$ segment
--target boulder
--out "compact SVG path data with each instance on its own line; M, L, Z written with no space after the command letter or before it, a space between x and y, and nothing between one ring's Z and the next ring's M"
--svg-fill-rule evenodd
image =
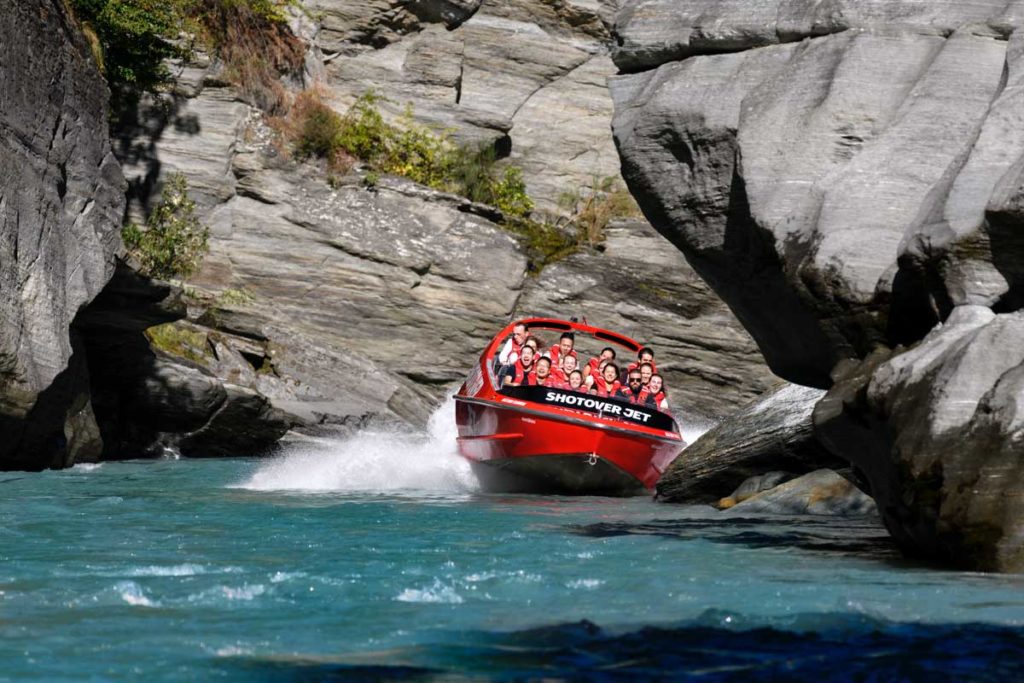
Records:
M729 509L746 500L786 482L794 477L791 473L779 471L772 471L761 475L756 475L747 479L728 496L719 500L716 506L720 509Z
M657 497L660 501L674 503L714 503L752 477L779 470L795 474L810 472L825 467L843 467L846 463L830 453L815 439L812 418L814 406L824 393L820 390L788 384L777 388L730 415L687 447L671 464L657 483Z
M738 514L810 515L858 516L878 514L875 502L847 479L830 469L820 469L742 498L731 510Z
M223 402L204 425L174 441L174 445L183 456L198 457L250 456L265 454L293 425L293 421L282 411L274 407L266 397L254 390L231 384L224 384L225 397Z
M0 15L0 130L0 307L0 434L0 469L38 469L71 465L79 454L92 458L96 450L96 429L89 407L88 375L81 346L70 331L75 315L101 290L114 271L114 255L121 247L119 230L124 204L124 179L110 147L107 129L108 91L85 40L61 0L28 0L8 5Z
M1021 402L1024 386L1024 312L997 314L982 306L955 307L950 317L913 348L893 353L880 352L844 372L814 412L817 432L830 449L852 462L866 478L887 527L907 553L959 567L1017 572L1024 569L1024 480L1020 444L1024 436Z

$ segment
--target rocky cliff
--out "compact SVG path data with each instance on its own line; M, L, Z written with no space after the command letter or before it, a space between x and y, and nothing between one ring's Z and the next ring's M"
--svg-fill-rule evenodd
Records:
M1020 274L1024 149L1021 67L1024 54L1024 6L1018 2L933 3L772 0L744 3L660 0L631 0L616 15L614 61L623 73L612 80L615 137L627 183L653 225L680 248L751 332L777 375L824 389L842 377L816 415L818 428L835 452L863 469L889 529L909 552L974 567L1016 569L1024 566L1019 499L1022 492L1016 393Z
M323 167L287 158L262 114L248 105L224 78L220 63L201 56L180 68L175 91L161 102L143 102L136 127L124 130L115 145L132 187L130 213L141 217L169 172L183 173L211 231L211 250L198 274L188 281L189 313L179 332L197 340L188 359L216 375L261 393L307 429L349 429L375 422L420 424L497 329L518 314L578 315L649 341L657 349L676 403L718 417L761 392L774 381L751 339L674 248L640 219L613 223L599 248L586 248L532 276L523 243L497 223L495 214L464 199L387 176L368 187L360 169L329 184ZM489 146L524 169L529 192L544 212L561 212L560 198L619 173L610 127L613 106L604 81L614 68L607 53L611 4L516 2L370 2L362 4L317 0L295 15L292 29L309 43L304 80L340 112L369 88L385 98L380 106L386 116L397 117L410 109L416 119L471 144ZM180 343L160 350L181 357Z
M89 383L81 338L71 326L80 310L100 292L113 273L115 254L120 247L120 226L125 200L125 182L107 137L107 87L77 26L71 21L61 0L27 0L6 6L0 17L0 311L0 469L38 469L64 466L78 457L96 457L102 448L89 399Z

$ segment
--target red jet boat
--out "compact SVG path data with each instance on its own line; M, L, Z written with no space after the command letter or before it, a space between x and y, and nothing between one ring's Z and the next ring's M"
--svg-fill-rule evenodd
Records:
M543 386L499 387L496 356L518 322L527 323L531 333L541 330L575 333L576 349L587 336L596 340L599 347L610 346L628 350L633 358L643 346L628 337L586 324L548 318L530 318L511 323L491 341L455 397L459 448L486 491L631 496L651 491L662 472L686 445L674 419L665 412L619 399L604 398L568 389Z

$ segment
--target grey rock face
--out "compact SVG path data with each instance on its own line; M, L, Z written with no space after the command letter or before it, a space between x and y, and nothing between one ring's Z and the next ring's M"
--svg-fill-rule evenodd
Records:
M798 475L825 467L841 468L845 463L827 451L815 438L812 417L814 406L824 393L820 390L792 385L784 385L732 414L702 436L679 455L662 476L657 485L657 498L665 502L690 503L712 503L727 495L749 478L777 469Z
M114 253L120 248L119 226L124 205L124 180L107 138L106 103L108 92L87 46L59 0L29 0L11 4L0 15L0 210L0 433L0 468L38 469L71 464L78 454L93 458L96 450L96 430L90 414L87 373L70 327L78 311L100 291L113 272Z
M383 112L395 118L412 106L416 119L450 133L456 141L472 146L492 146L523 168L528 188L540 208L558 212L561 195L618 173L618 162L608 129L612 106L604 80L615 71L608 57L606 24L615 8L613 2L571 1L539 2L535 0L409 3L393 1L356 4L334 0L314 0L309 8L323 13L322 27L312 36L313 52L325 61L319 85L336 108L343 111L357 97L370 89L384 96ZM379 29L369 32L351 27L373 24ZM384 17L392 17L390 28L380 28ZM411 16L416 21L403 23L396 18Z
M961 26L976 24L1003 31L1017 24L1022 16L1020 3L992 0L964 3L946 1L920 2L913 0L830 0L826 3L803 0L627 0L616 18L616 48L613 53L617 64L625 71L641 70L694 55L741 50L849 31L897 29L947 36Z
M995 301L1008 290L998 268L979 266L972 243L987 242L986 205L1012 204L1011 177L1021 156L1015 136L1000 137L1016 120L1016 37L1006 38L1019 19L1003 3L951 4L888 3L855 8L832 3L844 18L837 33L785 45L746 36L747 21L730 13L729 4L701 15L697 3L684 3L672 15L655 3L631 3L620 16L619 32L646 31L629 17L662 15L691 26L712 26L716 35L696 52L732 49L736 54L695 56L617 80L612 87L617 104L615 130L627 181L656 227L684 249L696 269L716 287L759 342L776 374L807 384L828 386L828 372L839 359L862 357L876 345L918 339L956 303ZM769 17L797 10L799 3L762 3ZM818 29L783 32L774 21L763 25L778 36L814 35ZM815 16L817 9L805 8L804 20Z
M911 553L952 564L992 570L1019 571L1024 565L1024 512L1021 508L1020 450L1022 378L1024 374L1024 350L1020 342L1024 331L1024 313L996 314L982 306L956 307L948 320L912 349L892 355L880 352L842 376L814 412L821 439L865 474L890 533Z

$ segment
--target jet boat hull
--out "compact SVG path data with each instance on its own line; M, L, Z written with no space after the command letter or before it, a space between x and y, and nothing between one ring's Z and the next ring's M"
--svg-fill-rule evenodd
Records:
M486 351L455 398L459 451L468 460L485 491L618 496L642 494L651 490L664 470L685 446L674 420L648 407L631 406L628 402L594 397L566 390L526 387L498 392L493 371L489 371L490 354Z

